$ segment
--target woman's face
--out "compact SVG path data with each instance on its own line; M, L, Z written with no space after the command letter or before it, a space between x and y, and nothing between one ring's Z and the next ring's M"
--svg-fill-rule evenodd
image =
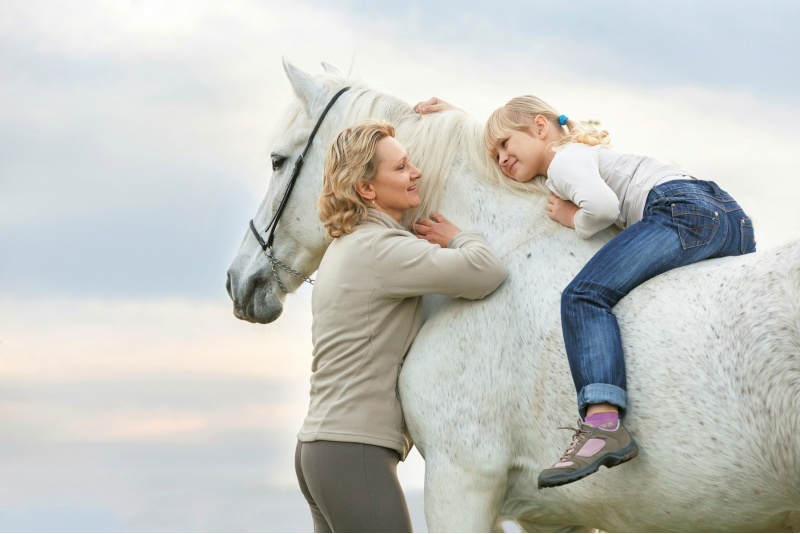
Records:
M421 171L408 161L408 153L404 148L395 138L387 136L378 141L374 158L377 162L376 175L372 180L361 184L363 188L362 197L366 199L369 205L387 214L399 222L405 210L418 207L421 203L417 186L417 181L422 175Z

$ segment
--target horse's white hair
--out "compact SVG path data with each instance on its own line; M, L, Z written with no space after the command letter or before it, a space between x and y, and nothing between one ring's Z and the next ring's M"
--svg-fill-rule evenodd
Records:
M315 78L327 89L305 107L296 101L286 109L278 121L270 137L280 139L303 112L307 121L315 120L327 102L323 97L328 97L342 87L348 86L347 105L340 118L348 125L368 118L379 117L392 123L396 129L396 136L408 150L410 159L424 174L419 183L422 204L414 210L408 210L404 217L404 222L408 223L439 209L448 181L459 177L452 175L452 169L461 166L481 170L479 177L491 184L522 195L531 194L547 195L547 190L540 179L524 184L507 179L483 148L483 127L460 109L424 116L415 113L409 104L391 95L374 90L356 78L346 77L332 66L322 63L326 68L326 72ZM333 130L337 130L337 126L328 126L329 134ZM465 157L468 161L457 161Z
M768 252L710 261L672 271L641 285L616 306L626 356L630 402L626 422L642 448L637 460L570 485L545 491L536 491L537 472L553 463L569 436L555 428L576 416L575 395L564 351L558 311L561 290L614 232L605 231L585 241L546 217L545 190L536 182L527 195L502 175L483 149L481 126L459 111L418 117L408 104L347 78L330 65L316 78L288 64L284 65L297 96L278 127L273 149L287 158L300 151L329 98L344 85L352 86L324 121L275 239L274 253L305 274L316 269L327 245L314 209L321 185L322 159L339 130L370 117L394 122L400 140L426 177L420 186L426 201L418 213L440 210L460 227L478 227L508 265L509 279L484 301L438 300L405 360L399 388L409 429L426 461L425 506L429 530L489 531L503 518L512 518L527 530L600 529L646 531L800 530L800 328L800 240ZM229 289L237 318L270 323L281 313L283 297L254 238L247 233L229 271ZM265 225L288 178L288 169L278 168L255 220ZM291 290L301 283L281 272L281 279Z

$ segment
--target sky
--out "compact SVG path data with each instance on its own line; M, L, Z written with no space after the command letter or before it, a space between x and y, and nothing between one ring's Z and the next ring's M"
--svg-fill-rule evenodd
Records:
M479 122L512 96L536 93L573 118L599 120L618 149L671 161L730 190L754 219L759 249L771 249L798 238L800 212L790 203L800 195L794 154L800 134L799 4L790 2L690 1L585 3L517 0L491 4L467 1L283 1L9 1L0 3L0 323L0 531L302 531L312 528L292 471L295 436L307 407L310 366L310 287L291 296L279 321L266 327L236 321L224 287L225 273L269 184L269 135L293 95L280 63L283 57L311 73L321 72L320 61L330 62L374 87L413 103L435 95L461 106ZM423 530L421 494L424 463L417 453L399 468L417 530Z

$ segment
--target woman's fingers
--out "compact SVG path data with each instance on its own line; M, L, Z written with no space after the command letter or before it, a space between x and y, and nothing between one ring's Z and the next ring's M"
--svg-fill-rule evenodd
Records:
M460 229L450 222L449 220L439 213L434 212L429 215L430 219L418 219L414 225L414 231L419 237L444 248L455 235L460 233Z
M415 232L423 236L427 234L431 229L434 223L434 222L428 219L418 219L414 225Z

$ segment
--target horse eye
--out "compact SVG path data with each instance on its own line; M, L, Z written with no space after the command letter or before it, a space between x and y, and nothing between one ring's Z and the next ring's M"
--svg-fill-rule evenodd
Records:
M274 153L271 157L273 171L276 171L280 169L287 159L286 157L275 154Z

